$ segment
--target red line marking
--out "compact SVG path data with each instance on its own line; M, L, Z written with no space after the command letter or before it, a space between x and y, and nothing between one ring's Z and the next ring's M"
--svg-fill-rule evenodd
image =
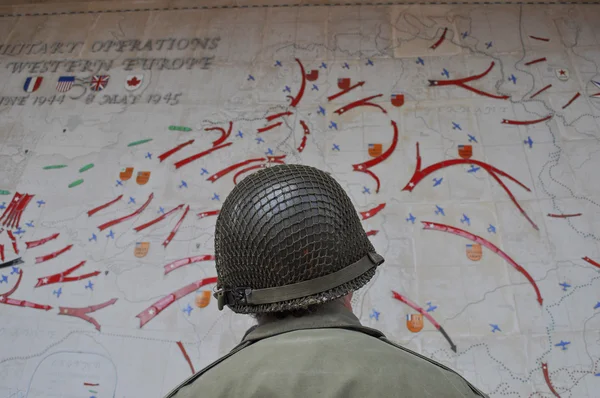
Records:
M281 163L281 159L285 158L287 155L282 155L278 156L267 156L267 158L254 158L243 161L232 165L214 174L206 180L214 183L214 182L236 169L247 165L251 163L262 161L266 161L270 163L272 162L277 163Z
M210 216L214 216L219 214L220 210L215 210L211 211L208 211L199 213L196 215L200 218L204 218Z
M551 40L547 38L545 38L539 37L530 35L529 37L536 40L548 42Z
M295 97L289 96L287 97L292 99L290 105L292 107L296 107L299 103L303 96L305 90L306 84L306 75L304 67L300 60L296 57L296 62L298 63L301 70L301 75L302 79L301 86L299 90L299 91Z
M11 228L19 228L21 216L23 212L31 200L35 195L21 194L16 192L13 197L10 204L5 210L0 218L2 225Z
M364 220L368 219L374 216L382 210L386 205L386 203L382 203L377 206L371 209L364 212L360 212L363 221Z
M165 296L137 315L135 316L140 319L140 328L146 324L177 300L191 293L208 284L212 284L217 283L217 277L210 277L199 280L183 287Z
M597 267L600 268L600 263L597 262L586 256L586 257L581 258L592 265Z
M72 244L71 244L62 249L52 253L43 256L37 257L36 258L36 264L44 262L53 259L66 252L70 250L73 246Z
M370 106L378 108L384 113L387 114L387 112L384 108L377 104L370 102L370 100L383 96L383 94L379 94L370 97L364 98L360 100L356 101L337 109L334 113L340 115L353 109L357 107L364 106Z
M214 255L201 255L177 260L168 264L164 266L164 273L165 275L183 266L198 262L205 261L214 261L215 259Z
M454 234L465 238L484 246L498 255L514 267L518 271L524 275L533 287L536 293L538 303L542 305L543 301L541 294L535 281L527 271L503 251L487 240L479 236L470 233L461 229L447 225L426 221L422 221L425 230L431 230L431 229Z
M308 136L304 135L301 142L300 146L296 149L301 153L304 149L306 144L307 138L307 137Z
M259 134L270 130L282 125L283 123L281 122L279 122L274 124L266 126L266 127L260 128L257 130L257 134L258 132Z
M328 97L328 101L331 101L355 89L356 88L363 86L365 83L364 81L361 81L339 92Z
M195 370L191 360L184 347L181 341L178 341L176 342L185 358L192 372L192 374L195 374Z
M40 287L56 283L63 283L77 281L89 278L98 275L102 272L98 271L74 277L68 277L71 273L85 265L86 261L81 261L80 263L60 273L44 277L38 278L38 281L35 287Z
M232 142L231 142L220 145L214 146L204 151L174 163L174 164L177 170L178 169L188 164L209 154L215 151L229 146L233 144Z
M545 380L547 385L553 394L558 398L560 398L560 396L553 386L549 376L549 372L548 370L547 363L542 363L542 368Z
M282 112L280 113L267 116L266 115L266 120L270 122L278 118L285 116L289 116L293 115L293 112L289 111L285 111L287 112Z
M541 58L537 59L528 62L523 65L528 66L538 63L543 62L547 60L546 57Z
M4 245L0 244L0 262L4 262L5 260L4 249Z
M27 249L34 248L42 245L48 242L49 241L56 239L60 234L61 233L56 233L54 234L49 236L45 238L39 239L40 240L26 242L26 245Z
M187 146L192 144L192 143L196 140L192 139L177 146L167 151L160 155L159 156L160 162L162 162L169 157L180 150Z
M397 145L399 136L398 129L396 122L392 120L391 123L394 131L392 143L388 149L383 153L377 157L368 160L362 163L352 165L354 171L364 172L372 176L376 180L377 184L376 193L378 193L380 188L380 182L378 177L372 172L368 170L368 169L377 165L387 159L392 154L395 149Z
M377 235L379 231L377 230L369 230L371 231L367 231L366 234L368 236L372 236Z
M53 307L49 305L44 305L31 302L23 300L19 300L10 298L11 295L16 291L20 284L23 276L23 271L19 269L19 276L17 281L13 288L7 292L0 295L0 304L4 304L8 305L38 309L46 310L47 311L52 309Z
M442 43L445 39L448 28L446 27L443 32L441 36L430 48L435 50L438 46L442 44Z
M554 214L548 213L547 215L548 217L559 218L564 218L577 217L582 215L582 213L566 214Z
M546 90L552 87L552 84L550 84L546 86L538 91L529 98L532 99Z
M306 123L302 120L301 119L299 123L302 125L304 132L305 135L310 135L310 131Z
M100 225L98 227L101 232L105 229L128 220L142 213L152 200L155 194L151 193L148 198L146 202L138 209L132 213L128 215L108 222Z
M90 210L87 212L88 216L89 217L98 212L110 206L120 200L123 196L124 195L119 195L119 196L111 201L108 202L95 208Z
M472 159L454 159L442 161L431 165L422 170L421 169L422 160L420 154L419 143L416 144L417 152L417 158L415 171L411 179L402 190L405 190L411 192L418 184L422 180L428 175L443 168L461 164L474 164L486 170L500 185L505 191L515 205L536 230L540 230L537 226L521 207L512 193L497 175L499 175L507 178L516 183L529 192L531 190L513 177L489 164Z
M189 211L189 206L188 204L183 214L180 219L177 223L174 228L165 240L162 245L166 248L174 237L183 221Z
M578 91L571 100L561 108L564 109L566 108L571 104L578 98L580 97L580 93Z
M511 97L504 95L499 95L488 93L478 89L472 87L465 84L466 83L480 79L484 77L494 68L495 62L492 61L489 67L485 71L480 74L464 78L448 80L429 80L430 87L449 86L454 85L483 96L498 99L507 99Z
M286 164L283 162L278 160L274 160L274 161L267 163L256 165L250 166L239 171L234 175L233 180L234 184L237 184L237 180L239 176L250 171L258 169L267 167L273 163L278 164ZM306 136L303 137L306 138Z
M11 240L12 246L15 253L15 254L19 254L19 249L18 249L16 237L14 236L11 230L7 230L7 233L9 237Z
M548 120L552 118L552 115L549 115L545 117L540 119L524 121L511 120L507 119L503 119L501 123L503 124L518 125L530 125L540 123Z
M212 143L214 147L218 146L219 145L225 141L230 135L232 131L233 122L231 120L229 123L229 127L226 133L223 128L217 127L215 127L205 128L205 131L209 131L218 130L222 132L222 133L221 137Z
M148 222L139 226L134 228L135 231L138 232L147 228L161 221L167 217L167 216L176 211L180 209L185 205L181 204L175 208Z
M84 382L83 385L86 386L99 386L99 383L92 383Z
M111 305L112 305L119 299L114 298L103 303L86 307L79 308L67 307L59 307L59 315L64 315L76 317L80 318L86 321L91 323L95 326L98 331L101 331L101 325L93 318L87 315L88 313L92 313Z

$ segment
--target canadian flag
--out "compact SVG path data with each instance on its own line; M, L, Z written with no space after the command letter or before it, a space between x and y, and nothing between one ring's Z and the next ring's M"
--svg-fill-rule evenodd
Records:
M131 91L135 90L141 86L142 84L143 79L144 75L130 75L126 78L125 87L126 89Z

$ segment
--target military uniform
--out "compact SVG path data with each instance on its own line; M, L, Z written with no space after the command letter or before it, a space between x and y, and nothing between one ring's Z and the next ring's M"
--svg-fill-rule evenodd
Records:
M484 394L451 369L389 341L377 330L362 326L356 316L338 301L323 305L317 312L300 317L290 316L253 327L246 334L241 343L228 354L187 380L167 396L178 398L230 398L247 397L272 398L320 397L331 398L400 397L404 398L419 397L451 398L486 397Z

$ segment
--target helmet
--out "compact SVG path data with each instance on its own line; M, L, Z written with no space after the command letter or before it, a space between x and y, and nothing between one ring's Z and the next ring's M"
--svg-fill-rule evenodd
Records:
M215 234L215 253L218 278L216 296L221 310L226 304L236 313L261 313L294 310L334 300L362 287L374 276L376 268L385 260L376 253L363 228L357 213L350 199L338 182L328 174L318 169L302 165L279 165L261 170L242 180L227 197L217 218Z

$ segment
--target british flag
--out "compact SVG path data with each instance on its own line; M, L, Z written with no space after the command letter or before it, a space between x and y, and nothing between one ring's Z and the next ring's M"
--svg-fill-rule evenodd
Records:
M91 80L90 87L93 91L101 91L107 86L110 76L108 75L94 75Z

